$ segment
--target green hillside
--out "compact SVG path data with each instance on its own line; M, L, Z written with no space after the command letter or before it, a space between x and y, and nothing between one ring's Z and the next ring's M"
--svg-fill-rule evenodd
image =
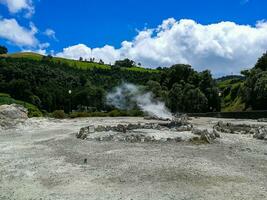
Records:
M167 68L160 68L157 70L143 68L135 66L133 61L126 59L117 61L112 66L90 62L84 62L67 59L59 58L32 53L19 53L0 56L0 93L8 93L12 98L33 104L41 110L44 110L50 113L56 110L63 110L67 112L74 110L92 110L102 112L108 112L116 109L106 101L106 95L116 87L124 83L131 83L142 87L143 92L150 92L154 93L156 99L165 102L167 107L173 112L204 112L212 110L216 111L220 111L220 102L218 96L218 91L209 71L197 72L189 65L178 64ZM125 105L123 109L136 109L138 105ZM126 103L131 103L126 96Z
M42 55L37 53L29 52L18 52L20 53L16 53L4 55L0 55L2 57L6 57L15 58L32 60L36 61L40 61L44 59L48 59L52 62L57 63L63 63L75 68L83 69L87 70L88 69L96 68L101 69L111 69L111 66L106 64L102 64L94 62L85 61L81 61L70 59L63 58L57 57L52 57L50 58L47 56ZM141 67L135 66L136 67L126 68L123 70L138 71L142 71L154 73L158 72L158 70L153 69L149 69Z
M228 77L224 77L217 80L217 85L221 93L222 97L222 111L226 112L239 111L243 111L245 108L245 104L242 100L240 93L241 88L244 83L244 78L240 76L230 76Z
M10 96L1 97L3 102L9 101L14 102L18 100L30 103L40 110L44 110L48 112L52 112L56 110L64 110L67 112L81 108L87 107L97 111L111 111L115 108L107 104L105 96L117 86L123 83L129 83L144 86L145 90L150 91L154 94L156 99L160 100L165 102L167 107L173 112L188 112L233 111L258 110L267 109L267 54L265 54L259 59L254 68L241 72L242 76L227 76L214 80L208 70L201 72L197 72L189 65L178 64L165 68L160 68L156 70L139 67L135 66L134 62L128 59L117 61L112 66L99 63L84 61L80 61L37 54L28 52L4 55L0 55L0 93L10 94ZM33 108L31 105L27 104L28 108ZM70 96L68 90L72 91Z

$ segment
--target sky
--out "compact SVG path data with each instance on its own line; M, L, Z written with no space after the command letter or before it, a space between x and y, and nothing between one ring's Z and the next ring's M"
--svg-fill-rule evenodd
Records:
M163 0L74 0L0 0L0 44L8 47L10 53L24 51L29 51L74 59L81 57L88 59L93 58L97 60L101 59L106 63L112 63L120 59L129 58L149 68L166 67L179 63L192 65L198 71L209 69L215 77L232 74L238 74L242 70L253 67L258 58L267 50L267 0L261 0Z

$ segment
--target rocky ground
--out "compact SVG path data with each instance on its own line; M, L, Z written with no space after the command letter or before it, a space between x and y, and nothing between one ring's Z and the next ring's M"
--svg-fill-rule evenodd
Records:
M232 125L220 124L216 129L221 130L220 136L211 143L200 143L188 140L181 142L132 142L112 140L108 141L101 141L95 140L90 136L86 140L77 139L76 135L82 127L90 125L115 126L119 124L151 123L151 120L145 120L141 118L125 118L91 118L67 120L35 119L28 119L7 130L0 130L0 199L25 200L53 199L60 200L73 199L77 200L90 199L200 199L267 199L267 140L254 138L252 134L243 132ZM190 121L195 128L212 129L214 125L218 125L219 119L209 118L194 118ZM238 124L249 124L267 126L267 122L259 122L251 120L229 120L224 119L223 123ZM149 133L169 137L173 133L169 130L151 130Z

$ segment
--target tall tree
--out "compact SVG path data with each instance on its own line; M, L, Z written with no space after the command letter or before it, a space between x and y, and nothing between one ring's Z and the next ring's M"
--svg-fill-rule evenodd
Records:
M4 46L1 46L0 44L0 55L3 54L7 54L8 53L8 49Z

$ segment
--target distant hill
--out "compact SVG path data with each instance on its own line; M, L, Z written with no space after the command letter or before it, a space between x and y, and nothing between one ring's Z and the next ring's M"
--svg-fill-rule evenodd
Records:
M245 77L240 75L227 75L229 76L225 76L215 79L216 82L227 81L227 80L231 80L235 79L236 80L245 80Z
M111 66L107 64L101 64L96 62L82 61L70 59L63 58L57 57L52 57L50 58L47 56L42 55L37 53L29 52L18 52L20 53L15 53L4 55L0 55L0 57L4 57L15 58L32 60L36 61L40 61L44 59L51 59L49 60L55 63L63 63L67 64L67 65L75 68L84 69L86 70L95 68L102 69L111 69ZM156 73L159 71L155 69L150 69L137 66L129 68L125 68L124 70L135 71L147 72Z

